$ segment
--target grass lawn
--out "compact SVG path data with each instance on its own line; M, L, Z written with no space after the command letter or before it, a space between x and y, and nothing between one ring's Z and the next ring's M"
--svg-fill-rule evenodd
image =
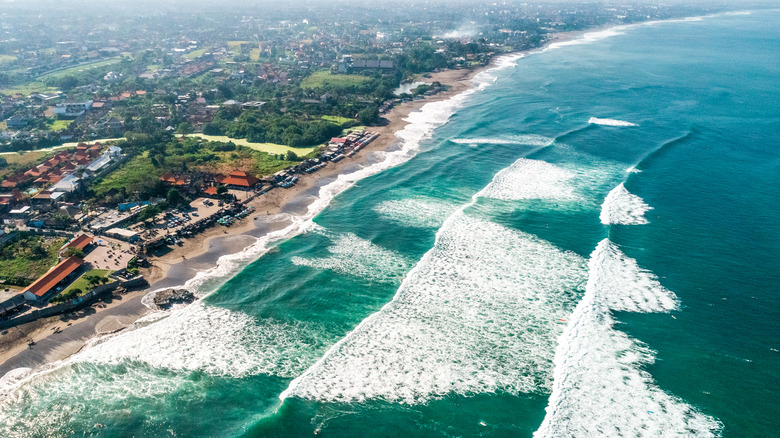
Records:
M4 154L0 155L9 164L20 164L24 165L33 163L41 159L48 154L48 152L36 151L21 154L17 153L12 153Z
M256 62L260 60L261 49L257 48L253 48L255 49L251 49L249 56L251 61Z
M195 59L203 56L208 50L208 48L204 48L202 49L198 49L184 55L184 58L191 59Z
M247 44L251 42L249 41L229 41L228 44L229 47L235 47L240 46L243 44Z
M85 71L108 66L116 64L121 62L121 58L117 57L109 59L98 61L91 63L83 65L77 66L54 72L41 76L41 78L52 78L63 77L71 75L75 75Z
M37 93L50 92L57 91L56 88L49 87L42 82L34 81L29 83L22 85L13 86L13 88L6 88L0 89L0 94L11 95L18 93L26 96L30 94Z
M301 84L301 88L308 89L312 89L326 87L324 86L335 88L347 88L359 85L364 82L368 81L369 77L358 75L332 74L327 70L321 70L311 74L304 79Z
M0 64L5 63L9 63L14 61L17 60L17 57L13 55L6 55L0 54Z
M289 146L271 143L254 143L250 142L245 139L235 139L225 136L219 136L200 134L191 134L191 136L199 137L210 141L229 142L233 142L234 144L244 146L259 151L274 154L283 154L288 151L292 151L300 156L306 155L313 151L316 147L304 148L294 148Z
M64 143L60 146L55 148L69 148L76 147L79 143L84 143L88 145L92 145L96 143L104 143L120 141L125 139L123 136L118 138L107 138L85 141L87 142L70 142Z
M113 271L109 270L99 269L95 269L87 271L83 274L67 287L61 294L64 294L71 290L76 288L81 289L82 295L90 291L90 289L88 280L86 278L90 276L108 277Z
M344 117L336 116L326 116L328 115L320 117L323 119L323 120L337 124L342 125L349 122L353 122L355 120L353 119Z
M49 125L48 126L50 131L57 132L67 129L70 124L73 121L67 120L55 120Z
M160 69L161 67L161 65L155 64L154 64L147 65L147 71L155 71Z

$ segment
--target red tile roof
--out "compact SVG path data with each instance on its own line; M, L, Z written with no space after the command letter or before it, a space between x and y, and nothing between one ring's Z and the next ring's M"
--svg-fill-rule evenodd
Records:
M217 187L213 186L209 187L204 191L205 194L212 195L217 195Z
M70 248L75 248L83 250L87 246L93 241L93 237L85 234L81 234L62 246L60 250L64 250Z
M26 288L23 292L30 292L39 297L43 296L47 293L66 277L77 269L83 264L83 260L77 257L69 257L61 262Z
M226 177L221 180L220 183L226 185L231 185L245 187L250 187L255 185L259 180L255 177L245 172L241 171L233 171Z

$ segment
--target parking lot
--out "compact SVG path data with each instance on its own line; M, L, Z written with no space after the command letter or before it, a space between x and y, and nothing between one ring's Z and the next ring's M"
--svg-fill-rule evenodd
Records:
M131 244L117 240L104 237L96 237L94 244L94 249L85 256L85 262L89 263L93 269L106 269L114 271L121 269L126 268L128 261L134 257L135 252Z

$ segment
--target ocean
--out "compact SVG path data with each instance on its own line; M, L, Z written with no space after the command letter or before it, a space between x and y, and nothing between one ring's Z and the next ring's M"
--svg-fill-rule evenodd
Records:
M131 330L100 340L70 359L38 370L15 370L0 380L0 429L3 436L166 436L189 437L234 436L535 436L693 436L776 437L780 422L777 381L780 377L780 107L780 11L758 11L641 24L602 30L522 56L509 56L475 78L475 89L412 114L396 148L318 189L316 202L279 216L294 222L187 284L205 298L187 307L147 316Z

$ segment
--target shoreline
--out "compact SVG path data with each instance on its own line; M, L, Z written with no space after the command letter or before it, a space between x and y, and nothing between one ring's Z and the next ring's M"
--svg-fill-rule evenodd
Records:
M120 295L116 294L74 314L34 321L5 331L3 337L16 335L16 339L0 338L0 378L13 369L22 368L34 368L44 364L64 360L82 350L93 338L120 331L153 311L143 303L143 298L157 290L183 286L194 280L199 273L216 269L221 257L238 255L261 239L292 224L292 217L306 213L309 207L318 200L319 189L345 175L376 163L371 161L376 152L391 152L401 140L396 135L412 122L406 120L410 114L421 109L426 104L448 100L477 87L473 80L479 74L500 66L501 60L521 57L542 50L554 44L573 40L587 33L598 32L606 27L578 31L555 33L542 47L496 55L488 65L470 69L453 69L429 74L425 81L436 81L448 86L447 90L420 100L405 102L393 107L383 116L389 123L365 129L380 134L378 138L352 157L336 163L331 163L316 173L301 175L298 183L290 189L276 188L245 203L256 208L254 213L228 228L216 226L185 240L183 245L160 257L148 257L152 267L141 269L150 286ZM29 349L26 342L31 338L37 344ZM59 333L54 333L55 326L63 330Z

